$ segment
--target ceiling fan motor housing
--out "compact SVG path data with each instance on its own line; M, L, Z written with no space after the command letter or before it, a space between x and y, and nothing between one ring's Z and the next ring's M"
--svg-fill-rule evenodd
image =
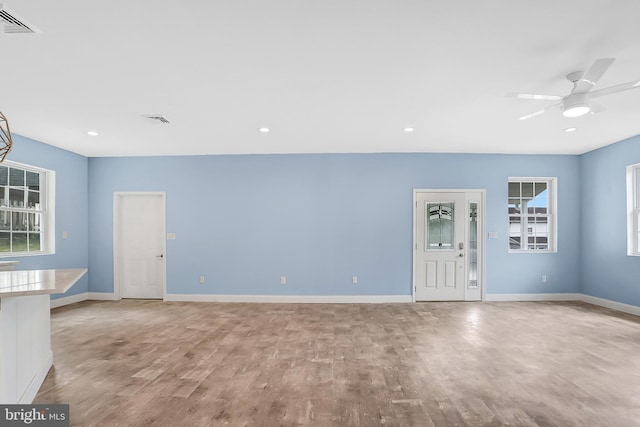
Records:
M588 93L574 93L564 98L562 105L562 109L564 117L578 117L584 115L590 111L589 102L589 97Z
M576 71L566 75L567 80L570 82L575 84L582 79L585 74L583 71Z

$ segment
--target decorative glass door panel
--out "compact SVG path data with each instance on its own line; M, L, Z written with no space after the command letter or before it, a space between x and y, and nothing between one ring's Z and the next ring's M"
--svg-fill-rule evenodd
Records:
M425 215L426 223L425 227L426 235L425 240L427 244L425 250L450 250L454 249L454 227L455 223L454 212L454 203L450 202L442 203L433 203L425 202Z
M468 262L468 288L473 289L478 288L478 203L473 202L469 204L469 221Z

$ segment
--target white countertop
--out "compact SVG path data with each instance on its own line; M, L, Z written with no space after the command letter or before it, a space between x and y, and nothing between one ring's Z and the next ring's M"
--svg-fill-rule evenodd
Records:
M46 294L63 293L73 286L87 271L86 267L79 269L62 269L40 270L8 271L0 271L0 298L5 297L25 296Z

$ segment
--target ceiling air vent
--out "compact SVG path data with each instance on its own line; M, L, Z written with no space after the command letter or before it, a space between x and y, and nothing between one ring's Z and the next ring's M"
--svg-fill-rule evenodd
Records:
M149 115L145 117L163 124L167 124L171 123L167 118L161 115Z
M33 27L26 24L11 13L7 10L0 3L0 23L3 27L3 34L14 34L35 33L36 31Z

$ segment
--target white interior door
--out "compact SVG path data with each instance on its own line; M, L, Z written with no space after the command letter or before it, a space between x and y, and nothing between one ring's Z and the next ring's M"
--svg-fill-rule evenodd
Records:
M165 225L165 202L163 193L115 193L115 231L116 289L119 289L121 298L132 298L159 299L163 298L165 278L165 247L164 243Z
M415 206L414 289L416 301L436 301L481 300L481 277L480 273L482 248L481 218L482 208L482 192L439 192L415 191Z

